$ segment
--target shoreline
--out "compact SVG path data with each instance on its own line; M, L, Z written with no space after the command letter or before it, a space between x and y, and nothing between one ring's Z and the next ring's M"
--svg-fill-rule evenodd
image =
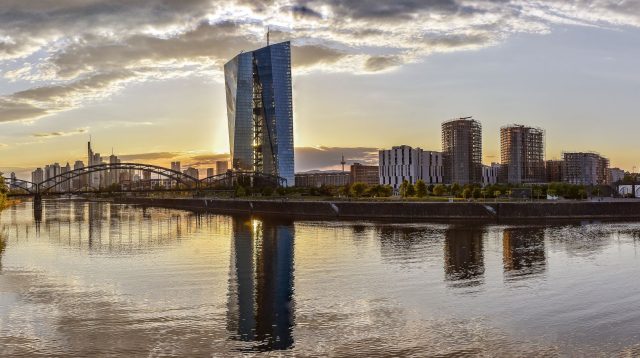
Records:
M528 221L560 221L593 220L620 221L640 221L640 201L587 201L565 202L456 202L360 201L316 201L288 199L284 200L226 199L187 198L183 199L151 198L113 198L114 203L210 212L224 214L241 214L298 219L312 219L384 220L441 222L460 221L499 222Z

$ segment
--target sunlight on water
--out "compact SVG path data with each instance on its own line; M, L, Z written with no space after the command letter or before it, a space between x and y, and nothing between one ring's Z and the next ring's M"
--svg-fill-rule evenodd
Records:
M512 226L295 221L201 214L175 210L145 208L100 202L46 201L40 213L27 202L4 211L0 217L0 356L179 355L183 356L224 355L252 352L259 355L274 351L289 355L381 356L394 355L583 355L623 353L631 356L640 352L640 288L632 281L640 271L640 224L580 224Z

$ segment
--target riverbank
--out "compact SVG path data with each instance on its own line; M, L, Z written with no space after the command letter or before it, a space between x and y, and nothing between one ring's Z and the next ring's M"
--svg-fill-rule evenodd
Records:
M598 202L594 201L559 202L499 202L495 203L477 202L414 202L392 201L379 202L361 201L324 201L278 200L224 199L115 198L115 203L204 211L227 214L249 214L263 216L275 216L295 218L334 219L356 219L365 220L369 219L414 221L448 221L463 220L486 221L556 220L640 220L640 200Z

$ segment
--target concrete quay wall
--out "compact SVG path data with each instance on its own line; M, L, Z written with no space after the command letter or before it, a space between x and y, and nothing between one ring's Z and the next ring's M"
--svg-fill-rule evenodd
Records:
M493 203L459 202L450 203L442 202L414 202L332 201L275 200L225 199L186 199L116 198L115 203L131 204L147 206L206 211L227 214L239 213L272 216L284 216L294 218L308 218L329 219L333 218L350 219L382 219L432 221L467 220L494 221L529 220L640 220L640 201L590 202L585 201L569 202L519 202Z

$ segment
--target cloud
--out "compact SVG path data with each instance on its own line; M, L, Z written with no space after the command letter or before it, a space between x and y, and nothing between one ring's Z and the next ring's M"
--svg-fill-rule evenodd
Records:
M640 3L633 1L605 0L503 0L482 1L472 0L290 0L232 1L188 0L161 2L153 0L120 1L116 0L62 0L51 2L5 0L0 11L0 67L11 67L2 74L8 81L28 81L33 88L0 97L0 122L29 121L81 106L88 101L99 100L116 92L130 83L194 76L221 79L222 64L238 53L264 45L266 26L272 28L272 41L292 40L294 73L299 76L312 71L367 73L384 71L421 60L433 53L470 50L496 45L518 33L547 34L557 25L602 26L640 26Z
M320 170L337 169L341 167L340 162L343 154L348 165L358 162L364 164L377 164L378 160L378 148L366 147L295 147L295 164L297 173L312 170Z
M34 137L47 139L46 138L62 137L75 135L87 133L88 132L88 128L79 128L75 130L67 132L62 131L50 132L44 132L34 133L31 135Z
M154 161L162 159L173 159L183 154L179 152L148 152L150 153L126 154L117 156L123 161L130 162L142 161L147 160Z

